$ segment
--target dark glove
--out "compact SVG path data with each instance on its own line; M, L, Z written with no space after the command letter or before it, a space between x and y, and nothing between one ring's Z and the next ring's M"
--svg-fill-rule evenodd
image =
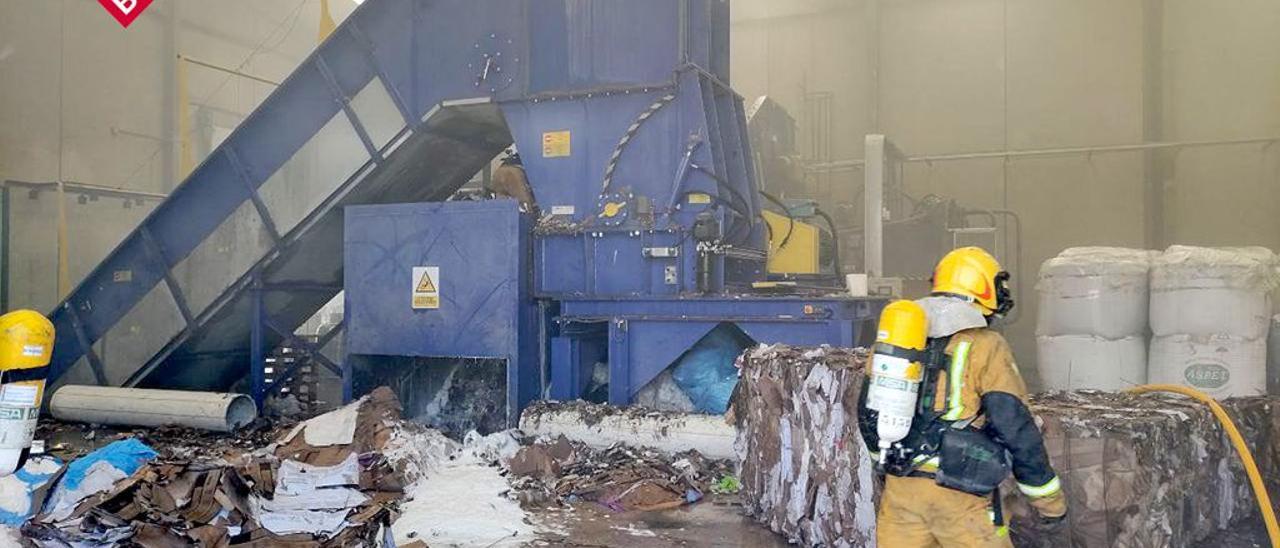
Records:
M1055 530L1064 527L1067 521L1067 514L1066 513L1056 516L1049 516L1039 515L1039 521L1040 525L1051 530Z

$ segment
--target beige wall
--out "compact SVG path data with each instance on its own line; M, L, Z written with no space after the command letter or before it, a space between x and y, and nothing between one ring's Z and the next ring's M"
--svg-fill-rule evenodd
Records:
M155 3L127 29L121 28L95 0L0 0L0 180L43 182L63 180L167 194L179 183L177 53L278 81L284 78L317 45L320 0L173 0ZM13 193L10 306L49 310L59 299L56 287L56 194L43 192L32 198L25 190ZM200 67L187 65L188 134L199 162L213 132L206 120L229 130L267 96L272 86ZM143 218L156 202L148 199L125 210L122 199L105 197L82 204L72 195L68 196L69 268L73 286ZM341 22L356 6L350 0L331 0L333 16Z
M863 135L878 129L911 155L1129 144L1144 141L1145 6L1143 0L850 0L845 2L734 0L733 84L744 96L771 95L803 120L805 93L830 92L836 105L832 117L834 159L861 159ZM990 159L908 164L903 170L906 191L917 196L932 193L957 198L964 207L1013 209L1024 223L1023 259L1011 267L1023 283L1022 318L1007 331L1023 363L1034 363L1034 277L1040 263L1071 245L1144 246L1144 153L1127 152L1012 160ZM1280 18L1280 4L1260 0L1228 3L1165 0L1163 18L1163 140L1228 139L1280 135ZM1280 246L1280 146L1190 148L1173 155L1164 205L1169 243ZM861 171L822 177L816 191L835 210L861 193Z

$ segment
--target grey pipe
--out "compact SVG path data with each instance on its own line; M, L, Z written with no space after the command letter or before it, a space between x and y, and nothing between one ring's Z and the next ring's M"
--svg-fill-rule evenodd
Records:
M51 414L59 420L97 424L154 427L169 425L176 425L221 432L231 432L252 422L257 416L257 408L251 398L243 394L70 385L61 386L53 395L49 407Z

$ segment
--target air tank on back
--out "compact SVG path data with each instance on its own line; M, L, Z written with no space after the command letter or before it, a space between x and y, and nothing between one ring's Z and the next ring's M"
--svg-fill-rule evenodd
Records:
M54 328L51 322L39 313L29 310L19 310L0 316L0 475L8 475L20 468L27 457L34 435L43 395L54 338Z
M923 307L912 301L900 300L889 304L881 313L871 364L868 386L867 407L878 412L877 429L879 440L879 451L882 461L887 455L887 449L908 435L914 415L921 383L924 376L924 368L919 358L927 343L927 317Z

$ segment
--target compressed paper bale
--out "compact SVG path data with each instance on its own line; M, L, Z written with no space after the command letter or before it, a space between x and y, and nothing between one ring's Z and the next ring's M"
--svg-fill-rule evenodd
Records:
M1032 510L1011 484L1003 488L1005 507L1012 520L1014 539L1018 546L1076 546L1175 547L1190 546L1242 519L1256 515L1256 505L1241 463L1208 408L1179 396L1112 394L1076 391L1035 397L1031 410L1041 419L1047 451L1062 480L1071 508L1066 529L1052 534L1041 531ZM1264 477L1276 477L1276 398L1243 398L1224 402L1251 448L1255 448Z
M739 392L733 404L739 434L735 445L741 464L740 476L744 506L749 514L793 542L807 546L866 546L874 543L875 491L874 469L858 433L856 404L863 382L861 369L866 355L860 351L823 348L802 349L776 345L749 349L741 361L742 373Z

